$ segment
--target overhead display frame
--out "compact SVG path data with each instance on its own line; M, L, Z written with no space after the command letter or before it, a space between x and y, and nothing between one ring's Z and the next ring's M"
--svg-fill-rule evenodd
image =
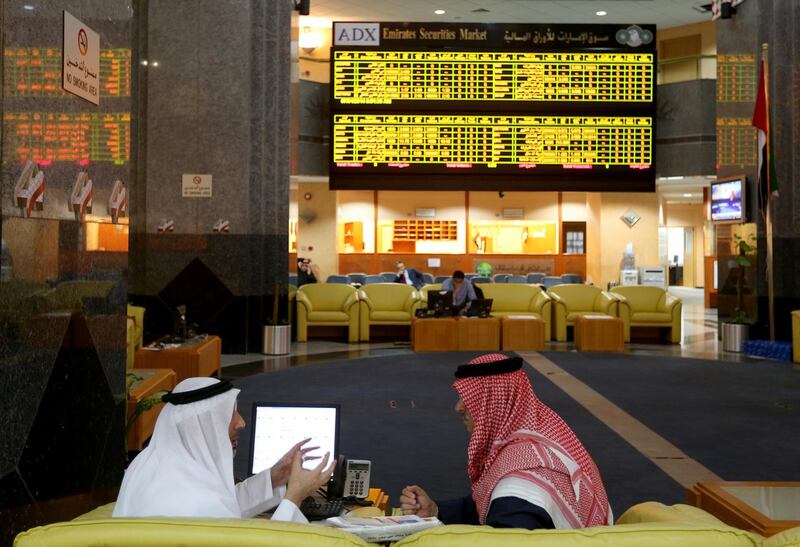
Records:
M388 23L336 22L333 26L333 45L331 52L330 184L332 189L425 189L611 191L655 191L655 163L656 57L653 25L538 25L443 23Z

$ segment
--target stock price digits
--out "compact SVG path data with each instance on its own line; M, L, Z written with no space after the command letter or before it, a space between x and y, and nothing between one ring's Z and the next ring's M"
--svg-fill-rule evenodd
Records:
M334 99L343 104L390 104L396 100L459 101L559 101L647 103L653 101L654 72L653 53L558 53L504 52L460 52L334 51L333 86Z
M468 168L478 164L492 168L504 165L517 165L522 169L530 169L540 165L559 165L577 168L623 166L639 169L650 168L652 161L652 117L596 116L442 115L334 115L333 161L336 167L363 167L369 163L373 166L406 167L423 164L436 164L449 168Z

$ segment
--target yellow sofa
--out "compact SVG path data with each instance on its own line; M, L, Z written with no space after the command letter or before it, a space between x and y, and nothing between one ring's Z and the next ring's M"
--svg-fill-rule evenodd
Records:
M135 352L143 347L143 324L145 312L145 308L128 304L127 307L127 370L133 369L135 362Z
M573 530L549 530L495 529L485 526L452 525L439 527L412 535L392 545L398 547L455 547L470 546L505 547L534 545L538 547L609 547L800 547L800 527L791 529L766 539L757 534L730 527L704 511L687 505L666 506L656 502L646 502L632 507L620 517L615 525ZM132 547L147 546L174 547L190 545L200 547L235 545L239 547L312 547L320 546L343 547L364 547L371 545L353 535L331 528L321 526L270 521L265 519L214 519L160 518L114 519L110 517L113 506L112 502L74 520L33 528L18 535L13 547Z
M487 283L481 285L485 298L493 300L492 307L492 315L499 317L513 315L530 315L545 320L545 340L551 340L551 298L537 285L523 284Z
M800 364L800 310L791 311L792 329L792 359L794 364Z
M610 292L615 295L620 297L618 307L619 316L624 322L624 340L629 343L631 327L660 327L670 329L670 342L679 344L681 340L681 321L682 303L680 299L668 293L660 287L638 286L622 286L612 288Z
M547 294L552 298L553 322L554 336L557 341L567 341L567 326L573 326L575 317L580 314L587 315L602 315L617 316L617 299L609 293L591 285L577 284L560 284L547 289Z
M395 283L376 283L363 286L359 289L360 313L360 341L370 341L370 325L410 325L412 319L420 297L419 293L410 285Z
M359 317L358 294L354 287L342 284L317 283L305 285L298 289L295 296L297 304L297 342L307 342L307 332L309 326L348 326L348 342L358 342Z

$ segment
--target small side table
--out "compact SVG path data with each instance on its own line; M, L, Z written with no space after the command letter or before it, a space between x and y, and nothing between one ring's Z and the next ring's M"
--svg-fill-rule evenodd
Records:
M180 347L153 351L155 350L142 349L137 351L135 355L135 369L157 369L170 368L177 373L177 383L189 377L212 376L219 377L221 366L221 339L217 336L210 335L203 339L196 341L190 341Z
M754 532L767 537L800 525L800 482L733 482L701 481L688 490L688 503L704 510L731 526Z
M580 351L593 351L620 352L624 350L624 321L620 318L611 316L595 315L578 315L574 321L574 338L575 348Z
M541 319L533 316L515 315L510 316L505 316L501 318L502 334L502 348L504 351L511 350L529 350L538 351L544 349L545 322Z
M127 414L128 420L132 416L138 403L158 391L171 391L177 383L176 374L172 369L151 369L147 370L136 370L130 371L143 378L132 384L128 397ZM145 441L152 435L157 417L163 407L163 403L159 403L140 414L131 426L128 432L128 450L141 450Z
M458 334L456 324L456 319L453 317L443 317L441 318L416 318L412 321L411 336L412 350L416 352L458 351Z
M499 351L500 347L500 319L496 317L478 318L480 317L460 317L456 320L458 332L458 351Z

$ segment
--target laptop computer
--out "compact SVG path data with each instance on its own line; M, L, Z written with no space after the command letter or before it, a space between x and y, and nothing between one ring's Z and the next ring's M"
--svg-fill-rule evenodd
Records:
M312 438L305 446L317 446L320 448L306 455L323 457L326 452L330 453L329 462L338 455L339 447L340 405L335 404L278 403L254 402L252 410L251 431L251 446L248 470L254 474L271 467L294 445L306 438ZM320 459L310 459L303 464L306 469L312 469L320 463Z
M489 317L492 309L493 299L476 299L471 302L465 313L466 316L471 317Z

